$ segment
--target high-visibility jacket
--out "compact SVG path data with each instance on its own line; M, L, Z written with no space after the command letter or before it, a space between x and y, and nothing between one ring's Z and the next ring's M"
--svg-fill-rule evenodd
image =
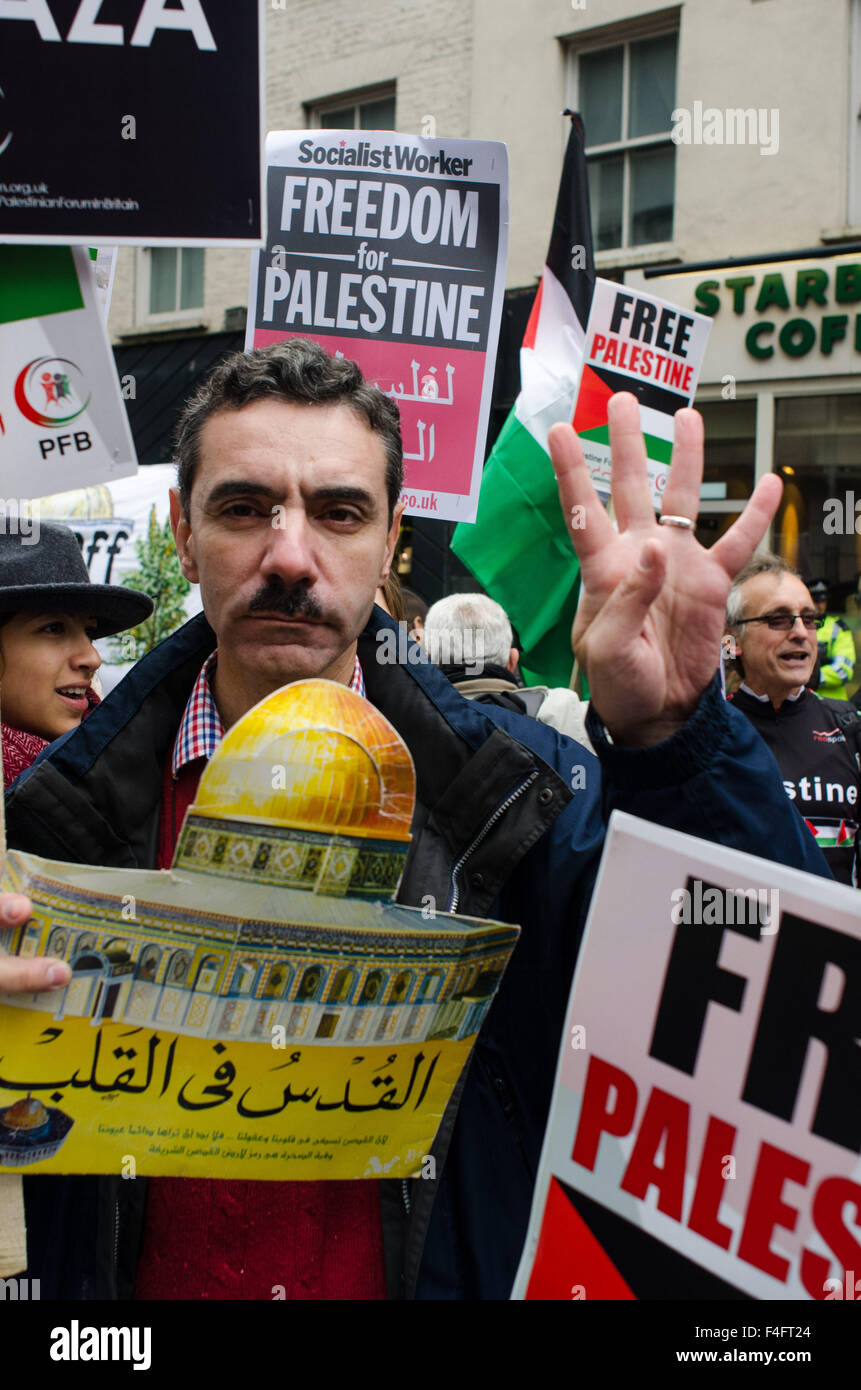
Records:
M842 699L848 699L846 684L852 677L856 660L854 640L851 631L843 621L835 615L828 615L819 631L818 640L820 667L820 681L818 689L825 696Z

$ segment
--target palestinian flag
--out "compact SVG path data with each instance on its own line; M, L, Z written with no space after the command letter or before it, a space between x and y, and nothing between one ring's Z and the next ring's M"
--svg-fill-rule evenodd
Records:
M816 820L805 818L805 822L815 838L820 849L850 846L854 845L857 828L854 822L848 822L844 819L820 819Z
M547 447L547 433L553 422L571 421L585 346L585 331L595 278L583 128L578 115L572 118L547 259L520 353L521 391L484 468L476 523L457 525L451 547L491 596L504 607L518 631L523 647L521 666L528 683L568 686L573 662L570 637L579 586L579 566L567 532Z
M667 467L671 464L673 440L648 429L666 427L665 416L674 416L676 412L689 404L690 394L611 370L604 366L594 366L587 362L584 366L573 421L573 425L580 439L609 446L608 403L613 394L623 391L635 393L640 403L645 442L650 460Z

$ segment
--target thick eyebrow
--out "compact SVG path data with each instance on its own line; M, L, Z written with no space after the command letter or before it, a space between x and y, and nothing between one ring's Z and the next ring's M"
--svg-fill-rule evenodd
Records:
M315 488L311 494L311 500L318 502L351 502L361 507L371 515L376 515L377 506L373 495L366 490L358 486L346 484Z
M208 495L205 505L210 507L228 498L252 494L276 501L281 500L281 493L258 480L250 479L236 479L224 481L216 485Z
M215 486L207 497L205 506L209 508L233 497L254 495L277 503L283 501L283 493L257 480L251 479L223 480ZM371 516L376 516L377 507L374 497L366 489L353 485L337 485L315 488L310 495L310 500L317 502L351 502L361 507Z

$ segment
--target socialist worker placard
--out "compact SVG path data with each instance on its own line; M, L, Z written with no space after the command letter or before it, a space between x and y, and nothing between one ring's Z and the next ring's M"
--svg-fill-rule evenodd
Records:
M317 339L328 351L357 361L366 377L393 398L399 407L404 447L405 485L403 496L408 513L458 521L474 521L484 455L504 286L508 228L506 148L497 142L418 138L389 132L326 131L275 132L267 138L268 243L264 252L253 255L246 348L262 347L297 335Z
M527 1240L513 1295L518 1298L562 1300L834 1300L861 1296L858 1158L861 1147L858 1038L861 1034L861 933L856 890L615 812L612 817L569 1005Z
M260 245L261 234L261 60L264 0L29 0L0 0L0 241L66 244Z

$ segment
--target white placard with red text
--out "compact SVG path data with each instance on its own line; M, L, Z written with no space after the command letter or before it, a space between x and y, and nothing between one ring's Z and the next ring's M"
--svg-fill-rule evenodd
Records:
M612 817L571 996L526 1243L513 1297L542 1299L721 1298L743 1294L756 1299L861 1299L861 1059L861 917L857 890L680 834L616 811Z
M659 510L671 459L675 412L692 403L712 321L709 317L668 303L664 300L618 283L597 279L595 285L586 332L586 346L573 419L596 490L605 494L610 492L610 458L607 405L611 395L620 391L633 392L640 402L641 423L646 447L653 504Z

